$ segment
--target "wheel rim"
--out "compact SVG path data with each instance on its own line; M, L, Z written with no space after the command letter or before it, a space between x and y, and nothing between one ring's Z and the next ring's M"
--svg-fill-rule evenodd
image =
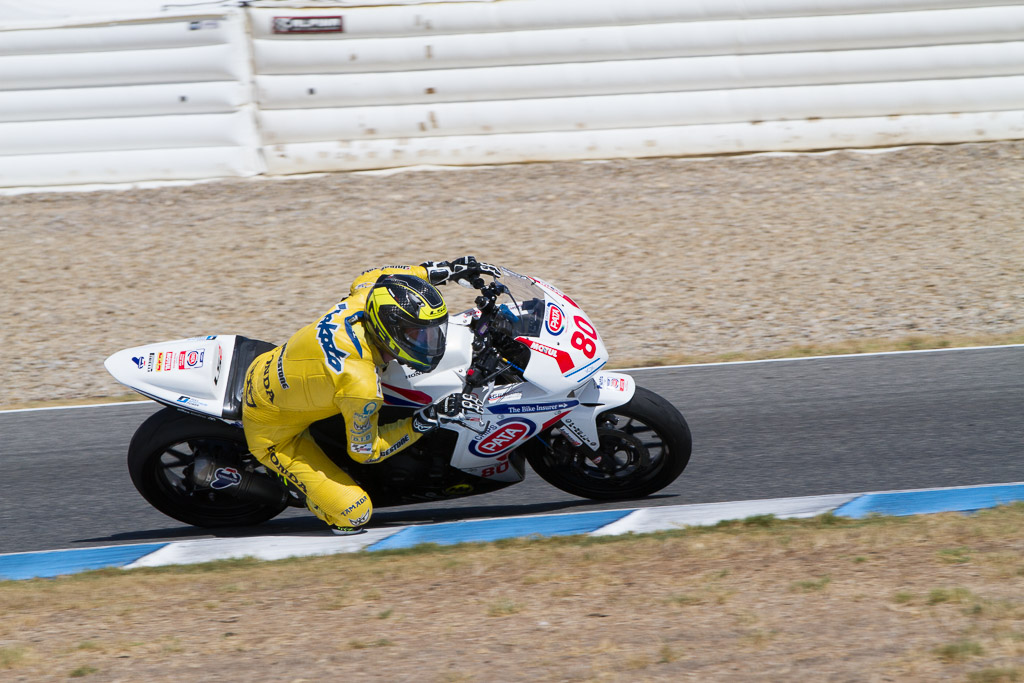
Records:
M580 487L603 491L629 489L641 486L656 476L669 457L668 447L664 439L653 426L646 423L640 418L613 410L600 416L598 424L599 449L596 454L587 447L575 447L560 433L553 437L552 449L562 464L559 473Z
M175 507L205 514L223 517L244 516L264 507L263 502L241 501L227 493L210 488L197 488L192 480L191 473L197 455L205 451L217 454L218 460L227 457L233 458L232 463L245 467L251 463L257 465L256 471L266 473L265 468L257 462L243 445L228 439L205 438L182 441L168 445L154 462L152 480L168 502Z

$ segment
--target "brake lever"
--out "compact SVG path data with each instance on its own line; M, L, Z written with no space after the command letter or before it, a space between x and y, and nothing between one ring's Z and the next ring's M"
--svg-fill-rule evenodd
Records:
M458 424L467 429L474 432L479 435L482 435L486 433L490 426L490 421L484 422L482 419L478 418L474 420L452 420L445 424ZM482 426L478 428L470 424L471 421L482 422Z

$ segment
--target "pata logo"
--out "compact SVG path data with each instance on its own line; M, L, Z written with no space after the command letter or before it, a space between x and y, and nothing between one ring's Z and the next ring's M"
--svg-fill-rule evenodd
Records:
M480 455L489 456L498 454L530 433L532 426L525 422L516 420L503 424L494 432L483 439L475 445L475 449Z

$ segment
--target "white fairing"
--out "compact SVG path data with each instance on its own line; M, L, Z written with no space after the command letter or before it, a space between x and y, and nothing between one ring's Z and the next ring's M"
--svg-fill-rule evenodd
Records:
M518 481L523 477L509 462L510 453L529 439L555 425L575 446L599 447L596 417L602 412L630 401L635 393L635 381L627 375L600 371L608 359L606 348L591 321L574 301L547 283L503 269L502 283L509 286L508 301L500 309L514 329L515 338L531 350L529 361L522 374L525 381L515 384L487 385L474 391L486 407L481 420L467 424L445 426L459 434L450 465L477 476L503 481ZM159 402L211 417L223 418L229 370L235 345L234 334L184 339L126 349L108 357L104 366L118 381ZM391 362L380 379L385 404L416 409L465 388L465 377L473 361L473 323L480 311L470 311L450 317L445 353L438 367L428 374Z
M576 388L598 372L608 361L607 350L594 325L574 301L554 287L539 279L530 278L543 293L545 303L543 321L537 335L521 339L533 352L530 363L524 376L526 380L553 393L568 392Z
M452 316L449 322L445 352L437 368L428 373L416 371L409 367L392 362L386 367L381 379L382 389L386 405L415 408L428 405L438 399L463 389L465 374L471 363L472 357L472 332L468 326L469 316Z
M170 341L130 348L117 352L105 360L104 366L115 379L142 394L159 402L218 418L222 417L228 373L234 350L235 335L211 335Z
M470 427L447 426L460 434L450 464L473 475L503 481L518 481L522 476L508 463L511 452L532 437L557 424L569 441L595 449L599 446L596 417L599 413L632 400L636 383L627 375L599 372L608 360L607 349L587 315L568 297L546 282L505 271L503 283L518 283L510 310L527 331L516 338L533 352L523 375L525 382L509 385L487 386L474 392L485 403L484 419ZM414 372L392 362L382 380L385 401L390 405L421 407L453 392L463 390L463 380L472 360L472 323L474 310L451 318L446 352L439 367L430 373Z

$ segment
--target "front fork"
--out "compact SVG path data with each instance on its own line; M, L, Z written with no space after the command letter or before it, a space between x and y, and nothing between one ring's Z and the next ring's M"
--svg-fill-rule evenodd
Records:
M567 439L577 447L585 446L596 453L600 446L599 433L597 419L599 414L613 408L626 404L632 399L636 389L635 380L631 377L622 373L602 372L595 375L582 390L577 390L578 405L558 423Z

